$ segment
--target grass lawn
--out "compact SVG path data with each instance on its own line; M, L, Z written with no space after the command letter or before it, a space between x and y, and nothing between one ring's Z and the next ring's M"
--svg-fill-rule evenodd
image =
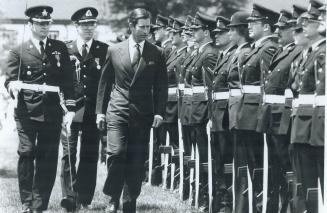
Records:
M20 212L21 206L18 190L18 185L16 168L18 155L16 151L18 142L17 133L13 132L14 126L12 122L7 123L4 129L0 130L0 199L0 213L13 213ZM159 187L155 187L144 185L142 188L142 192L138 200L137 207L137 212L154 213L170 213L181 212L185 213L192 212L198 212L193 209L185 202L181 202L178 198L178 194L164 190ZM79 212L104 212L108 198L101 192L106 175L106 169L105 165L99 164L98 167L98 178L97 187L94 198L89 210L82 210ZM60 176L60 164L58 160L58 171L55 185L52 192L48 212L53 213L64 212L59 203L61 199Z

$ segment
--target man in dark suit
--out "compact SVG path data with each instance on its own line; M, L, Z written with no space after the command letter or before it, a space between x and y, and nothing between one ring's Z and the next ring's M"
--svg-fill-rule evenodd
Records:
M62 138L63 152L61 174L61 178L63 197L60 205L69 211L76 209L76 201L78 208L80 204L84 209L91 203L96 185L97 167L99 148L99 133L97 129L95 109L96 103L96 96L101 72L101 68L105 60L107 51L108 45L94 39L94 35L96 28L98 11L92 7L86 7L78 10L72 15L71 19L74 23L76 27L78 35L77 39L66 43L71 60L75 69L74 76L74 88L76 100L76 113L71 126L69 141L67 141L67 133L65 128L62 129ZM81 134L80 158L77 172L75 166L76 160L78 135L81 130Z
M67 112L64 118L63 125L69 127L73 119L75 105L73 85L73 72L70 63L67 49L64 43L48 38L48 35L52 20L50 15L54 9L49 6L37 6L28 8L24 14L29 17L28 25L31 30L31 38L10 51L7 62L5 64L6 78L5 85L13 98L18 101L15 111L15 117L19 139L18 154L19 154L18 167L18 179L20 196L23 207L22 212L26 213L35 212L42 212L48 208L48 204L56 175L61 126L63 119L63 109ZM66 101L62 99L60 93L62 93Z
M262 177L258 169L263 169L263 135L256 132L258 111L262 101L261 87L262 75L263 70L266 70L271 60L277 49L276 37L271 33L275 30L273 24L277 22L279 15L278 13L262 6L254 3L251 15L248 19L249 36L255 41L252 46L252 49L242 62L241 76L240 81L243 95L240 101L240 107L237 116L237 121L236 126L238 139L235 150L234 156L240 164L236 168L247 166L250 174L253 185L253 194L248 194L249 198L253 197L253 209L260 208L259 201L256 200L257 196L261 193L263 184ZM243 212L247 211L247 202L238 202L235 207L237 212Z
M101 74L97 98L97 104L96 109L98 126L103 128L103 124L106 118L108 133L108 175L103 189L104 193L110 196L109 205L107 209L108 212L116 212L119 204L119 199L123 190L123 212L136 212L136 200L140 193L142 181L144 173L144 165L150 133L151 126L156 128L162 123L168 94L167 84L167 73L164 54L162 50L154 45L145 40L149 32L150 26L150 13L143 9L138 8L130 12L128 20L130 29L132 33L129 39L114 46L108 49L107 58Z

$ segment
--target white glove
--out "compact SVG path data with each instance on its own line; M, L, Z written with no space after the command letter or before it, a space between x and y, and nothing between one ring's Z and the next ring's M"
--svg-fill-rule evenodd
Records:
M157 128L163 123L163 117L160 115L155 115L154 118L153 122L152 127Z
M103 114L97 114L96 120L97 128L101 131L103 131L105 128L105 115Z
M70 133L70 127L72 123L73 119L75 115L75 112L72 112L70 111L66 113L63 120L64 126L66 126L68 133Z
M78 59L75 55L70 55L70 59L71 61L75 61L75 65L76 67L80 65L80 61Z

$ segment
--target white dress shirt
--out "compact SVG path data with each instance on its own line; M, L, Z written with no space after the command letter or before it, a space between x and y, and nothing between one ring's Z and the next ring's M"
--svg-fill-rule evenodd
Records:
M86 42L79 37L78 37L76 42L77 48L81 56L82 54L82 49L84 44L88 44L87 45L86 49L87 51L88 54L93 41L93 39L90 39L90 40Z
M31 40L33 44L39 52L41 55L41 51L40 42L39 44L40 40L38 40L32 36L31 35ZM46 48L47 36L43 41L44 45L43 43L44 46L44 50Z
M133 62L133 58L135 51L137 51L135 44L136 46L136 42L134 40L132 35L131 35L128 40L129 44L129 50L131 63ZM137 44L141 45L140 46L140 54L142 55L143 50L145 41L143 41Z

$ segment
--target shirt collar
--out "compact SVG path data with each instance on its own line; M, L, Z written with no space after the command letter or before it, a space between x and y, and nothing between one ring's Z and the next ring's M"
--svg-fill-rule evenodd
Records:
M84 46L85 42L79 37L77 38L77 42L76 42L78 50L81 50L83 44ZM90 40L86 42L87 46L87 50L88 48L88 51L91 46L93 42L93 38L91 39Z
M254 44L256 48L260 46L261 45L263 41L267 40L267 39L275 36L272 35L267 35L269 36L265 36L254 42Z
M314 50L324 41L325 41L325 38L323 38L315 42L311 45L313 51Z
M187 46L185 46L183 47L178 50L177 49L177 54L178 54L187 48Z
M129 47L130 49L135 48L136 42L134 40L132 35L130 35L128 41L129 39L128 43L129 41ZM138 43L140 45L140 49L141 53L142 53L144 46L145 40L142 41Z
M235 45L234 45L232 46L231 46L227 48L222 52L224 57Z
M283 46L282 50L283 48L283 52L284 51L293 45L295 44L292 42L290 43L285 46Z
M235 52L235 54L238 54L243 47L249 43L247 42L244 43L238 46Z
M205 47L206 46L211 43L212 43L212 41L208 41L210 42L205 43L199 47L199 52L201 53Z
M38 49L40 49L40 43L39 45L40 40L38 40L32 36L31 35L31 40L34 46ZM44 49L47 41L47 37L43 40L42 40L44 44Z
M172 39L168 39L162 42L162 47L164 47L168 42L172 41Z

